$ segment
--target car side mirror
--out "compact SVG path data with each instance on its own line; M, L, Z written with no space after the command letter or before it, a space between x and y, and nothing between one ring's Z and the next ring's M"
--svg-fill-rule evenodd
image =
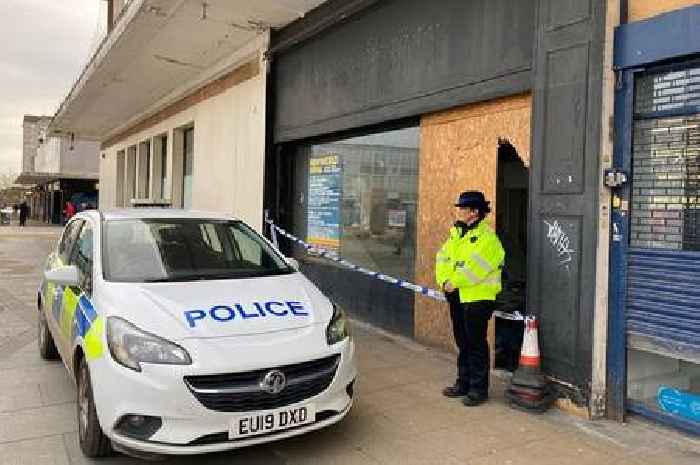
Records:
M300 269L300 266L298 261L295 258L287 257L286 258L287 263L297 271L301 270Z
M44 271L44 276L46 280L64 286L78 286L79 282L79 275L77 267L73 265L66 266L60 266L56 268Z

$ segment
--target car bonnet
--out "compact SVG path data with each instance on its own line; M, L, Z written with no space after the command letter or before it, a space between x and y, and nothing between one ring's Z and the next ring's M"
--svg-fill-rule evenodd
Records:
M126 319L143 330L173 340L192 338L208 338L270 333L329 323L332 313L332 306L329 300L309 281L300 273L286 275L230 280L206 280L190 282L146 283L106 283L105 306L109 308L108 314Z

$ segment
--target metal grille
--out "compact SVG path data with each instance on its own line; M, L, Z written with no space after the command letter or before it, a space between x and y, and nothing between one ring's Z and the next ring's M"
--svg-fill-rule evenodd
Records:
M632 247L658 248L682 250L700 250L700 113L700 108L691 107L700 103L700 67L678 72L665 72L642 76L637 79L635 108L637 112L634 125L632 203L630 242ZM669 110L677 112L679 116L666 116Z
M318 360L285 366L239 373L185 377L185 382L190 390L199 401L206 407L213 410L229 412L241 412L265 410L282 407L306 400L319 394L328 388L334 377L339 363L340 355L334 355ZM269 394L260 388L261 379L273 368L282 371L285 375L287 382L286 388L278 394Z
M680 109L691 106L700 106L700 67L692 67L684 70L657 72L643 75L637 78L635 85L635 114L646 114Z

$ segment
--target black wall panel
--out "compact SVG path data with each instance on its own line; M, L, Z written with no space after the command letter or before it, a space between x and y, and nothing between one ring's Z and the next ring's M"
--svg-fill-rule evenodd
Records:
M603 50L605 0L540 0L535 61L535 84L533 97L531 195L528 261L528 310L540 316L541 326L540 337L544 368L547 373L578 386L582 394L587 395L592 366L592 334L594 310L599 164L598 149L600 145Z
M530 90L536 0L442 0L438 1L412 0L384 0L348 21L274 57L276 72L275 88L274 137L277 142L304 138L421 114L462 104Z

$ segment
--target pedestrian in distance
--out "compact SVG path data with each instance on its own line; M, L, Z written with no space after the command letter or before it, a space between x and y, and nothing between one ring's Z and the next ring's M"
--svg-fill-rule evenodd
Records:
M63 222L64 226L76 213L76 208L72 201L65 201L65 206L63 210L64 221Z
M436 255L436 280L439 287L444 292L449 305L455 342L458 349L458 373L455 385L444 388L443 395L453 398L461 397L464 405L469 406L480 405L488 399L490 368L490 355L487 337L488 322L494 312L496 298L501 290L501 274L504 263L505 253L499 238L483 219L491 212L490 206L483 193L478 191L469 191L461 193L456 204L456 221L450 230L448 238Z
M29 207L26 202L27 201L23 201L19 206L19 224L22 228L26 225L26 221L29 214Z

